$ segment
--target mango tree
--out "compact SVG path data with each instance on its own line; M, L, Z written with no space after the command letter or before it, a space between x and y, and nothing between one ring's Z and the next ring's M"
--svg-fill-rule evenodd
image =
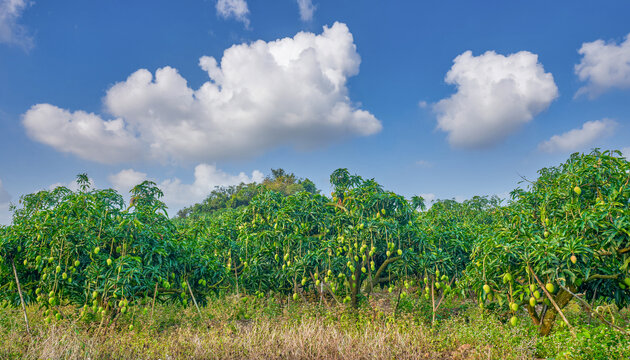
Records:
M525 308L534 324L538 325L541 334L548 335L558 314L565 320L562 310L575 296L582 302L599 300L613 301L620 307L626 306L630 300L628 266L630 259L630 214L628 210L630 195L630 164L616 152L594 150L591 154L573 154L568 161L556 167L539 170L539 178L526 189L518 189L512 192L512 202L501 211L501 220L495 228L495 232L476 244L472 254L472 261L467 270L469 278L481 301L495 300L501 305L508 305L508 311L514 314L510 320L515 325L519 319L515 315L521 308Z
M470 252L474 243L491 230L500 201L497 197L475 197L460 203L453 200L437 200L429 210L419 214L415 226L418 232L416 269L417 277L423 279L424 287L424 297L431 302L432 314L432 321L435 321L436 312L446 296L454 294L453 290L469 262ZM466 287L459 287L462 291Z
M413 274L413 265L406 259L412 257L415 239L411 225L415 215L412 205L402 197L384 190L376 182L351 175L346 169L339 169L330 176L334 190L332 199L313 192L303 191L287 196L271 191L262 191L246 206L239 210L222 214L209 223L205 241L207 249L223 249L218 255L230 272L231 283L238 289L258 293L278 292L292 295L296 299L311 292L319 296L327 295L357 307L360 299L368 296L374 287L392 287L407 274Z
M44 308L47 321L64 316L60 305L82 305L81 314L97 316L125 314L132 303L163 301L186 300L194 294L190 287L197 285L196 292L202 292L197 279L205 276L204 271L193 271L191 264L206 266L206 271L213 268L208 261L185 254L184 247L190 244L190 235L178 232L166 215L164 204L158 200L162 193L150 182L141 183L132 190L132 202L126 209L122 197L113 190L91 190L87 175L79 175L77 182L79 188L76 192L63 187L24 196L20 199L21 207L14 211L13 224L6 228L0 242L0 254L3 260L2 273L6 274L7 265L15 266L15 283L22 282L23 302L40 304ZM8 276L3 275L1 287L8 290L0 292L0 296L15 305L19 295Z

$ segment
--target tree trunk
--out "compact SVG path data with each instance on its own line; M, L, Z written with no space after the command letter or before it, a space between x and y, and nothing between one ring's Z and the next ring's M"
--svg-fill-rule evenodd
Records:
M540 326L540 319L536 311L535 307L533 307L528 304L527 304L526 308L531 319L535 326Z
M547 336L552 329L558 312L555 307L551 306L547 310L541 322L539 333L540 335ZM555 297L555 301L560 309L562 309L569 303L573 296L568 292L564 290L560 289L558 293Z
M351 281L351 286L354 286L351 290L351 296L352 306L354 309L358 309L358 296L361 284L361 276L360 265L357 261L356 266L354 273L355 277L355 280Z
M380 281L380 277L383 272L384 272L388 265L400 259L400 257L393 257L384 261L376 272L376 273L373 278L373 282L372 286L374 287L377 286Z

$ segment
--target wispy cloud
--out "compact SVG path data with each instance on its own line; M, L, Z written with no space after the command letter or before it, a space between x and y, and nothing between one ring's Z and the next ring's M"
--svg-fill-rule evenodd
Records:
M426 160L419 160L415 162L416 165L422 167L426 168L430 168L433 167L433 163Z
M11 199L11 197L7 191L5 190L1 179L0 181L0 205L3 205L8 203Z
M33 39L29 34L26 28L18 22L26 8L30 5L27 0L0 0L0 43L20 46L25 50L30 50L34 45Z
M612 135L612 134L617 124L614 120L607 119L590 121L583 124L582 128L573 129L562 134L553 136L549 139L539 144L539 149L546 152L565 152L582 150L592 144L599 139Z
M312 0L297 0L301 20L305 22L312 21L314 13L316 9L316 5L313 5Z
M217 14L222 17L226 19L233 18L241 22L248 28L250 24L249 15L249 11L247 3L245 0L218 0L216 6Z

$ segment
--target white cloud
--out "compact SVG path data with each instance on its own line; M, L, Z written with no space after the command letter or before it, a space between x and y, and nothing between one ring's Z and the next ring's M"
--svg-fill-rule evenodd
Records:
M65 187L72 191L76 191L75 192L79 190L79 186L75 180L68 182L59 182L52 184L48 187L48 190L53 190L58 187ZM96 188L96 184L93 178L88 178L89 187L90 189L94 189Z
M416 160L416 165L422 167L428 168L433 167L433 163L429 162L431 161L423 160L418 160L417 162Z
M9 203L4 203L6 204L0 204L0 225L10 225L10 224L12 220L12 213L9 209Z
M0 205L3 205L8 203L11 199L11 197L9 193L5 190L1 179L0 182Z
M11 197L6 191L3 187L1 179L0 182L0 225L7 225L11 223L13 214L10 210L10 204ZM46 188L41 188L33 192L34 193L40 190L53 190L56 188L61 186L73 191L78 191L79 187L75 180L67 182L58 182L50 185ZM92 178L88 178L91 189L96 188L96 184ZM21 205L17 200L15 205L18 205L18 209Z
M18 21L24 11L29 4L29 1L25 0L0 0L0 43L12 44L20 46L26 50L33 48L33 39L29 35L26 29L18 23Z
M147 173L138 172L132 169L126 169L114 174L108 176L108 181L112 184L113 188L121 194L125 195L135 186L141 183L147 179Z
M261 182L265 177L260 171L256 170L249 176L242 172L237 175L228 174L216 168L214 165L201 164L195 167L194 174L195 181L191 184L184 184L178 178L162 181L158 186L164 191L165 197L165 201L170 208L179 208L185 206L189 206L205 199L216 186L225 186L236 185L242 183Z
M422 193L418 195L420 196L424 199L426 207L429 208L430 208L432 204L437 198L437 196L433 193Z
M177 178L162 180L149 179L145 173L138 172L132 169L123 170L116 174L110 175L108 178L113 187L120 193L125 194L134 186L145 180L153 180L164 193L164 201L170 209L169 213L179 210L183 207L192 205L205 199L215 187L235 185L242 183L260 182L264 179L264 175L259 170L254 170L250 177L242 172L236 175L229 174L217 168L213 165L204 164L200 164L195 167L194 174L194 181L190 184L186 184Z
M425 109L423 108L427 108L429 104L426 101L422 100L423 101L419 101L418 104L419 107Z
M316 6L312 4L312 0L297 0L301 20L306 22L311 21L312 21L314 12L316 10Z
M456 195L453 199L457 202L461 203L464 202L464 201L469 199L470 198L462 195Z
M542 64L538 63L538 55L525 51L506 56L489 51L479 56L473 56L470 50L454 58L454 64L447 74L445 80L449 84L457 85L457 92L450 97L439 101L433 108L437 114L438 128L448 133L448 140L452 146L466 148L482 148L494 145L501 141L548 107L559 94L551 73L545 73Z
M571 130L562 134L553 136L549 139L539 144L538 148L543 151L551 153L554 152L564 152L581 150L595 142L595 141L604 137L612 135L614 130L617 125L615 121L608 119L602 119L604 120L589 121L583 124L581 128Z
M510 192L512 191L506 191L499 193L496 194L494 195L500 198L502 202L510 199Z
M630 160L630 147L625 147L620 150L623 156L628 160Z
M626 89L630 88L630 34L628 34L624 42L618 45L613 42L607 44L602 39L592 42L584 43L578 52L583 56L581 62L575 66L575 72L581 81L588 82L585 86L579 89L576 95L587 94L591 99L612 88Z
M141 149L138 141L126 127L124 121L120 119L105 121L95 114L82 111L71 112L48 104L38 104L30 108L23 116L22 120L29 136L33 139L63 152L71 153L85 159L105 163L113 163L137 159L141 154Z
M371 113L357 108L348 97L347 78L358 74L360 61L352 36L345 24L336 23L331 27L325 27L321 35L301 31L293 37L269 42L260 41L233 46L225 51L220 63L212 57L203 56L198 63L211 79L195 91L175 69L166 67L157 70L154 77L148 70L140 69L108 90L104 100L106 110L116 118L108 121L96 115L78 111L73 113L47 104L34 105L23 117L23 122L31 138L63 151L91 160L102 162L123 162L143 157L163 161L213 162L217 160L250 157L280 146L291 146L301 149L313 148L354 136L366 136L379 132L383 126Z
M222 17L226 19L230 18L234 18L239 21L243 22L246 27L249 27L250 22L248 17L249 13L247 2L244 0L218 0L216 6L217 14Z

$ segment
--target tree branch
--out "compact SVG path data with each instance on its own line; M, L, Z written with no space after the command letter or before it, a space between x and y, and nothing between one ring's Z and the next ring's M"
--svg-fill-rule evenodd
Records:
M594 314L603 322L626 335L630 335L628 332L621 328L609 322L600 314L592 309L588 302L579 297L578 295L572 292L568 289L561 285L560 286L561 288L569 293L576 299L585 306L589 313Z
M611 275L607 275L595 274L588 277L585 282L586 282L597 279L617 279L619 276L619 274Z
M346 209L343 205L336 203L328 203L327 205L336 207L344 211L344 212L348 212L347 207Z
M444 289L442 292L442 295L439 300L436 306L435 307L436 311L438 309L441 303L445 296L446 295ZM448 285L449 286L451 286L453 283L455 279L455 277L452 277Z
M379 268L374 276L373 284L372 285L373 287L377 285L381 274L385 269L388 265L400 259L400 257L396 256L398 257L393 257L386 260L383 263Z
M534 325L539 326L541 322L540 319L540 318L537 313L535 308L533 307L528 303L526 306L528 312L530 316L530 317L534 323Z
M537 276L531 267L531 266L528 265L529 269L531 273L534 277L554 307L561 316L563 320L569 328L570 331L574 338L576 338L576 335L572 327L566 318L562 311L544 285Z
M615 251L600 249L599 251L595 252L596 255L603 256L608 256L620 254L624 254L630 252L630 247L625 248L616 250L613 250Z

